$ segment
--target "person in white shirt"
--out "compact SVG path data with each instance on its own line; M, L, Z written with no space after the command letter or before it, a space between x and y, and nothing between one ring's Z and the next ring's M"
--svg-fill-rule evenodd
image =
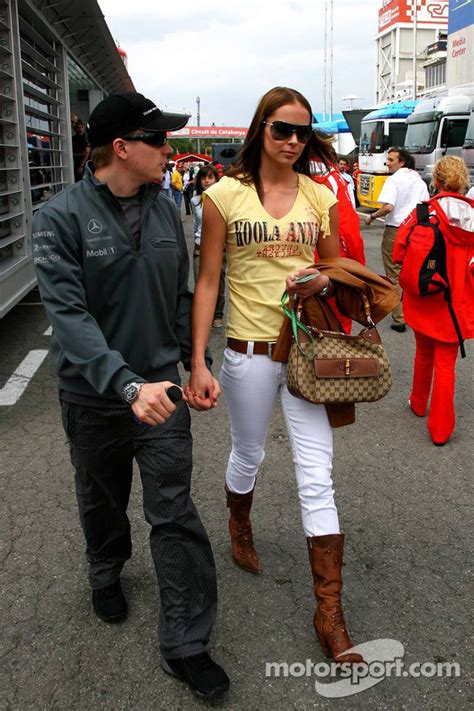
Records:
M348 171L348 163L346 159L340 158L338 161L338 168L343 178L348 186L348 193L353 207L356 208L355 197L355 186L354 181L352 177Z
M166 166L161 183L161 190L167 197L172 198L171 187L171 172L168 166Z
M394 281L400 291L398 284L401 266L394 264L392 258L393 248L398 228L419 202L429 199L428 189L425 183L414 168L415 164L412 156L407 150L400 148L390 148L388 152L387 165L390 176L384 184L379 197L382 207L365 218L366 225L370 226L376 217L385 217L385 226L382 244L382 257L386 275ZM406 325L404 320L401 302L392 313L393 322L390 327L397 332L406 332Z
M192 197L190 202L193 214L194 241L193 264L193 268L195 283L198 279L200 263L200 250L203 206L202 197L205 191L219 180L218 170L212 165L202 165L196 176L195 182L196 186L196 195ZM225 254L224 256L219 284L219 290L212 324L214 328L222 328L224 324L225 290L226 266Z

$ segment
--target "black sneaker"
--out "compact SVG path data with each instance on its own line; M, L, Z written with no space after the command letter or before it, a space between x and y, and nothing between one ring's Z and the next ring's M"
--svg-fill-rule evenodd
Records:
M389 327L393 330L397 332L402 333L406 331L406 326L407 325L403 324L394 323Z
M92 591L92 600L93 608L98 617L105 622L114 623L119 622L125 619L127 615L127 603L121 588L120 579L113 583L113 584L103 588Z
M179 659L162 659L162 667L165 672L187 683L195 694L199 697L209 699L218 697L228 690L230 683L228 676L222 668L214 662L207 652L203 652L195 655Z

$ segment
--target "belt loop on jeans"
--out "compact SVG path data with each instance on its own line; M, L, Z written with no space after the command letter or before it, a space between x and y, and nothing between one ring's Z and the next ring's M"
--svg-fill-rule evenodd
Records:
M247 353L246 351L247 358L252 358L254 353L254 341L248 341L247 344Z

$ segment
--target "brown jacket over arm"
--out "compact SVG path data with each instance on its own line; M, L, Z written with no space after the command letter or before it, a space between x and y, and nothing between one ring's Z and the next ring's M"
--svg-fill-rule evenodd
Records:
M390 313L399 302L399 298L395 286L387 277L378 275L358 262L348 258L337 257L327 259L318 263L317 268L331 279L334 287L334 298L339 309L343 314L363 325L368 325L363 302L361 295L365 295L368 301L373 322L377 323ZM341 327L327 299L314 296L305 300L303 304L302 320L321 330L341 331ZM355 406L352 402L342 404L326 405L329 421L333 428L352 424L355 420ZM287 362L292 341L291 323L288 318L284 318L278 341L272 356L274 361Z

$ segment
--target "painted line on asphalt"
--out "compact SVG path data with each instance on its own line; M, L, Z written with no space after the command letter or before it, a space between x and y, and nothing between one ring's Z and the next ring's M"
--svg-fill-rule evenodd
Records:
M0 406L10 406L15 404L23 394L33 376L39 368L48 354L49 350L31 350L0 390Z
M52 336L52 326L49 326L43 334L45 336Z

